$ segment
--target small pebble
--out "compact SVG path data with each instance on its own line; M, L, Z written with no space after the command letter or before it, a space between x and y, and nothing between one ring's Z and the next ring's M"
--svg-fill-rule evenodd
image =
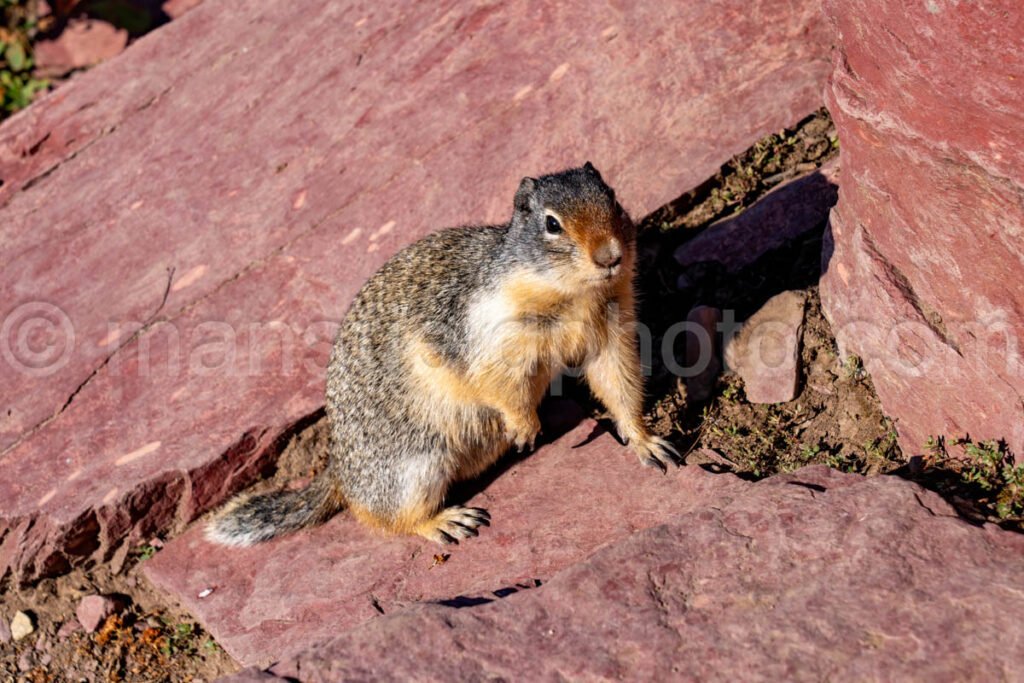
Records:
M110 598L99 595L90 595L83 598L76 609L76 614L78 621L87 633L93 633L104 623L106 619L117 611L117 604Z
M25 650L18 660L17 665L20 672L24 673L30 670L33 666L33 650Z
M10 630L14 640L18 641L26 637L35 631L35 625L33 617L30 614L23 611L18 611L14 616L10 624Z
M67 638L82 628L80 623L76 619L72 618L63 624L58 631L57 637L62 640Z

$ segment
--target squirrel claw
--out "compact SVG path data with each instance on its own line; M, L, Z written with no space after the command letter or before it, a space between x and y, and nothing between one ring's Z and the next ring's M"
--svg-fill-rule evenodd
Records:
M460 540L464 540L479 535L478 526L490 526L490 515L485 509L459 506L453 506L443 510L426 525L419 533L437 542L444 544L458 544Z
M638 439L632 442L632 446L645 466L659 468L663 473L667 473L668 465L671 464L677 467L682 464L682 458L677 450L671 443L657 436L648 436L645 440Z
M536 439L540 431L540 426L537 424L524 427L512 428L507 431L506 436L515 448L518 453L530 452L534 450Z
M515 444L516 452L520 454L532 452L535 447L535 439L531 439L525 442L518 442Z
M647 457L642 458L642 464L647 467L655 469L659 469L663 474L667 472L667 467L664 463L657 459L653 457Z

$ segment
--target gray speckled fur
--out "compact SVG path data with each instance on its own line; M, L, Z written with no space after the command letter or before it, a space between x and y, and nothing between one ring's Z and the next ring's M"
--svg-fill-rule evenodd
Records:
M547 248L536 232L543 229L543 220L525 218L541 206L569 209L582 203L616 208L615 196L591 167L525 180L516 196L513 218L504 226L454 228L437 232L405 248L389 260L363 285L343 319L327 370L326 410L332 436L330 465L306 491L246 497L228 506L210 527L209 536L220 542L242 544L266 539L327 518L347 502L382 520L393 519L408 501L408 472L417 459L424 459L424 467L443 467L449 482L477 472L460 472L447 436L416 418L406 354L411 334L426 340L451 367L464 368L475 349L468 348L467 311L470 298L495 286L505 274L522 267L543 271L570 257ZM460 416L476 439L500 440L504 431L498 411L479 406Z
M419 423L409 405L410 390L404 354L411 330L419 330L451 364L459 364L471 350L465 348L465 320L468 297L494 276L495 258L506 238L505 228L467 227L441 231L418 242L396 255L367 282L349 309L335 344L327 374L327 415L331 425L332 443L331 466L346 500L360 505L381 518L392 518L404 500L401 479L410 458L450 459L446 437ZM481 408L476 419L493 421L496 431L500 426L497 412Z

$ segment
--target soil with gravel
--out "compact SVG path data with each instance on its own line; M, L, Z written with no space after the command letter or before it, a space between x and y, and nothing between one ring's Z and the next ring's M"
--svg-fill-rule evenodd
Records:
M29 613L36 627L34 632L17 642L0 643L0 681L27 681L33 683L87 682L92 683L208 682L238 669L237 665L187 613L165 602L150 586L139 570L141 563L158 550L161 542L155 538L153 543L139 546L114 562L41 582L29 590L11 591L0 596L0 618L9 621L18 610ZM93 634L86 633L77 622L75 611L83 596L96 594L110 596L123 604L123 609L107 618Z

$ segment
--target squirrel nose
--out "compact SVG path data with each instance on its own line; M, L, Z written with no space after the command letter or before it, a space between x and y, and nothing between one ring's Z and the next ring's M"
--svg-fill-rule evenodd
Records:
M593 252L592 259L597 265L604 268L611 268L620 264L622 257L622 247L618 240L613 238L604 243Z

